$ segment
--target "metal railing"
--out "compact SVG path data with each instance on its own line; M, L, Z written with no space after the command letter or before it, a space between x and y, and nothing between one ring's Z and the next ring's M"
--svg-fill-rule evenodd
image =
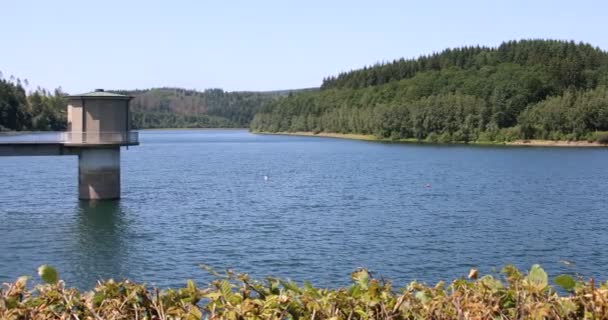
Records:
M61 142L68 144L138 144L138 132L133 131L123 132L77 132L70 131L61 133Z

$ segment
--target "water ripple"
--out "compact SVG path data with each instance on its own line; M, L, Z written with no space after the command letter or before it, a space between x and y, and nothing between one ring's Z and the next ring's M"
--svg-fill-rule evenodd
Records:
M230 268L260 277L275 275L331 287L348 284L348 274L358 267L369 267L375 275L393 279L398 285L415 279L429 283L462 276L474 265L486 273L509 263L525 268L539 262L552 274L566 272L602 278L608 274L608 256L603 249L608 240L608 203L604 200L608 184L605 162L608 150L508 148L382 144L304 137L255 136L240 130L204 130L200 131L142 131L142 145L122 151L122 201L95 204L76 201L77 162L74 157L0 158L0 176L5 187L0 190L0 282L12 280L23 274L33 275L37 266L45 262L57 266L68 284L88 288L101 278L129 278L164 287L182 285L187 278L205 282L211 278L197 266L202 263L221 269ZM565 266L560 260L572 261L572 266Z

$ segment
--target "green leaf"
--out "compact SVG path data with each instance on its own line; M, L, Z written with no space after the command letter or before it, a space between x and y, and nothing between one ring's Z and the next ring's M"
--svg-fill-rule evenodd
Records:
M301 293L301 290L295 282L291 281L289 281L279 280L282 286L286 289L295 293Z
M416 291L415 297L419 300L424 304L426 304L430 299L426 293L427 292L422 291L418 291L417 293Z
M5 305L4 307L9 310L12 309L17 308L18 304L19 306L19 300L18 302L17 297L9 297L4 300Z
M213 275L218 278L222 278L222 275L217 272L211 267L207 265L203 264L199 264L199 267L209 273Z
M501 272L505 274L509 280L510 281L517 281L521 279L522 277L521 273L520 272L515 266L511 265L508 265L504 267Z
M572 291L576 285L576 283L574 279L570 276L565 274L563 274L554 278L554 280L555 284L556 284L562 288L567 291Z
M222 293L217 291L212 291L214 292L211 292L204 294L204 297L210 299L212 301L214 301L218 299L222 296Z
M498 290L503 288L502 282L498 280L493 278L491 275L485 275L478 281L480 282L487 287L493 290Z
M202 319L203 316L202 313L198 307L191 305L189 308L189 312L187 318L189 320L197 320Z
M577 304L570 300L563 300L559 304L564 314L564 316L570 315L576 312L578 308L577 305ZM594 317L590 317L591 320Z
M50 284L56 284L58 281L58 272L52 267L48 265L43 265L38 268L38 273L41 278L45 283Z
M232 292L232 288L230 284L227 280L223 280L220 284L220 290L222 294L226 300L229 300L233 293Z
M355 312L360 318L361 319L369 319L369 315L363 310L361 309L356 309Z
M351 296L356 298L360 297L362 293L362 289L361 287L357 285L354 285L349 289L348 294Z
M313 285L309 282L308 281L304 281L303 284L304 289L307 291L316 291L316 290Z
M531 268L528 274L527 279L530 283L533 286L539 290L541 290L548 286L548 277L546 272L537 264L536 264L531 267Z
M106 298L104 293L100 292L96 293L95 293L92 300L94 306L97 307L101 305L101 304L105 299Z
M366 289L368 288L369 278L369 272L365 269L361 269L357 271L356 271L351 274L351 277L361 288Z
M190 279L190 280L187 281L187 286L188 290L192 293L192 292L196 292L197 290L196 285L194 281Z

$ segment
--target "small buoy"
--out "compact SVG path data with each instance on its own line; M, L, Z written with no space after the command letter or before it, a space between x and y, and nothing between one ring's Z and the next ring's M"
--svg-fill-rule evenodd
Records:
M264 180L267 181L269 180L269 177L265 175L264 176Z

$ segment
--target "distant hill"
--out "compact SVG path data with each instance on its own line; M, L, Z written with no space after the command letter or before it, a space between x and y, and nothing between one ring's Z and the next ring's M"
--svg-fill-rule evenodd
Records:
M523 40L506 42L497 47L474 46L451 49L413 59L401 59L327 77L324 81L320 91L299 93L273 101L261 108L252 121L251 128L256 131L301 131L370 134L381 138L426 140L447 142L484 140L497 141L538 138L545 139L594 139L596 131L608 131L608 53L589 44L554 40Z
M587 140L608 140L608 114L608 52L589 44L554 40L522 40L506 42L497 47L474 46L450 49L413 59L401 59L358 69L325 78L320 89L316 88L262 92L227 92L217 88L200 91L175 88L159 88L116 92L134 96L132 103L135 128L249 127L253 130L271 132L298 131L365 134L387 139L411 139L435 142L472 141L502 141L518 139ZM50 92L43 89L27 90L28 81L13 78L3 79L0 72L0 130L62 130L65 126L65 94L60 89Z
M295 92L309 92L317 89L286 90L262 92L227 92L220 89L209 89L202 91L191 90L179 88L156 88L152 89L124 91L119 89L116 92L136 97L131 101L131 107L134 113L134 125L139 128L210 127L248 127L254 115L261 106L279 97L288 95Z
M154 88L141 90L107 90L117 93L134 96L131 105L134 128L238 128L248 127L255 113L265 104L278 98L301 92L313 92L320 89L314 88L260 92L227 92L220 89L211 89L200 91L177 88ZM66 126L66 107L67 103L66 94L59 89L50 92L40 88L28 94L26 89L28 85L27 80L21 80L12 76L8 79L3 79L0 72L0 131L51 130L64 130Z
M291 94L301 93L308 92L315 92L320 90L320 88L318 87L309 87L311 88L291 89L281 90L261 91L256 92L258 93L265 94L282 97L284 96L288 96ZM244 91L242 92L246 92L248 91Z
M505 42L497 47L472 46L450 49L413 59L406 59L402 58L389 63L378 64L328 77L323 82L321 88L325 89L336 88L360 88L385 84L390 82L413 78L422 73L455 69L462 70L478 70L485 67L495 67L506 64L513 64L526 68L532 68L540 74L548 77L544 80L552 80L548 84L558 91L571 86L579 88L588 88L596 86L599 74L605 75L607 70L607 55L605 51L586 43L576 43L572 41L546 40L522 40Z

